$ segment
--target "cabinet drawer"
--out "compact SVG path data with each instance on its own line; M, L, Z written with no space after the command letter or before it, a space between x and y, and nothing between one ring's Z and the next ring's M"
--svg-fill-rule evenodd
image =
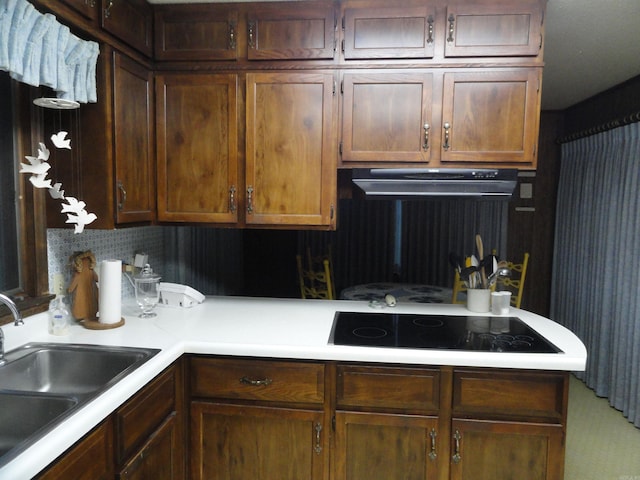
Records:
M191 394L196 397L205 397L299 403L312 403L321 404L324 399L324 365L312 363L263 361L257 360L216 359L200 357L193 357L190 364Z
M434 369L347 366L343 365L337 368L337 406L342 409L364 407L377 409L418 413L437 413L439 406L440 384L440 374L438 370Z
M542 372L538 373L522 371L488 371L471 369L454 371L453 390L453 415L457 417L487 419L506 419L533 420L560 423L565 416L568 391L568 374L561 372Z
M136 395L123 407L115 412L117 445L116 449L117 463L122 463L144 439L145 439L176 409L176 368L170 368Z

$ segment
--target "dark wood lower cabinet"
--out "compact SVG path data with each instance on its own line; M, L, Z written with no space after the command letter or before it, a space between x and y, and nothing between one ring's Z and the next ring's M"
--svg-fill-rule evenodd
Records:
M564 470L564 434L562 426L545 424L467 420L453 419L451 480L511 480L516 474L518 480L549 480L562 479Z
M113 451L113 430L111 417L96 427L44 472L37 476L38 480L58 480L63 479L86 480L109 480L114 478Z
M206 480L290 480L322 480L326 451L324 416L322 411L304 410L258 406L244 406L202 402L193 402L191 408L191 442L192 478Z
M176 457L175 453L182 450L179 444L183 439L179 437L175 411L165 421L151 436L139 451L126 464L119 474L117 478L121 480L137 480L162 479L173 480L183 478L181 460Z
M428 417L356 412L336 412L335 452L336 464L334 470L334 480L390 480L394 479L411 480L436 480L437 464L437 419Z
M193 355L178 364L167 369L70 450L38 478L110 479L133 480L159 479L230 480L478 480L558 480L563 479L568 391L568 372L440 366L436 367L240 358ZM187 426L182 412L189 412L188 438L184 433Z

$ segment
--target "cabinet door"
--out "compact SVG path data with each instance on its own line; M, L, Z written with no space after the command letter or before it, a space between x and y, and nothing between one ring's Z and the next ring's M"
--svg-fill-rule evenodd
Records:
M199 5L194 4L182 5L156 5L155 10L155 57L159 60L237 60L237 36L238 14L237 9L221 5L213 5L209 4Z
M302 4L290 3L285 9L280 5L276 7L265 5L256 4L256 10L248 14L247 43L248 47L247 56L249 60L288 59L333 59L335 49L335 33L336 21L333 8L325 5L316 6L307 2Z
M451 480L509 480L515 478L519 480L551 480L562 479L564 474L564 435L562 426L554 425L498 422L454 419L452 425L452 445Z
M114 110L114 139L117 198L116 221L120 224L153 220L155 211L155 168L154 131L152 93L152 74L146 68L115 52L114 57L114 96L113 100Z
M247 73L246 138L246 223L251 224L269 224L329 226L335 225L334 210L336 195L336 163L334 77L332 73L279 73Z
M91 20L97 20L99 16L99 0L62 0L62 2L70 6L80 13L84 16Z
M432 417L346 412L336 412L335 469L335 480L432 480L436 478L436 461L438 457L438 443L442 441L437 435L437 419Z
M539 121L539 104L540 100L539 83L541 69L529 68L506 70L485 70L452 72L444 74L444 84L442 116L441 159L442 163L453 162L472 162L489 163L493 165L507 164L524 165L535 168Z
M101 26L105 30L147 56L151 56L153 52L153 47L152 43L153 37L153 19L151 6L144 0L102 0L103 6L101 20Z
M179 443L181 439L177 433L177 422L175 412L153 433L138 452L124 467L117 477L122 480L140 480L155 479L178 480L183 478L182 468L180 461L174 453L180 447Z
M345 73L343 79L342 162L429 162L431 155L431 144L429 136L432 129L431 113L432 103L432 74L428 73Z
M156 76L158 208L158 219L162 221L189 222L235 223L237 219L238 160L237 147L237 74L166 74Z
M427 6L411 7L345 9L343 24L344 30L344 39L343 50L345 59L433 58L434 52L435 18L435 8Z
M93 430L61 457L47 470L36 478L40 480L72 479L77 480L108 480L114 478L113 457L113 429L111 421L107 420Z
M328 457L328 441L322 412L316 411L254 406L241 406L199 402L193 402L191 408L191 478L205 480L319 480L323 479Z
M447 25L445 51L445 57L457 57L524 56L535 56L540 53L542 46L542 21L543 7L538 3L529 3L506 5L474 5L461 3L447 7Z

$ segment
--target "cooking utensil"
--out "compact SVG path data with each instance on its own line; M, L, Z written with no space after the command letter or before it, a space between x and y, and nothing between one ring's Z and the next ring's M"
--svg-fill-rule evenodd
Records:
M478 252L479 258L484 260L484 252L483 243L480 235L476 233L476 245ZM487 279L484 266L483 264L480 268L480 272L481 282L482 288L487 288Z

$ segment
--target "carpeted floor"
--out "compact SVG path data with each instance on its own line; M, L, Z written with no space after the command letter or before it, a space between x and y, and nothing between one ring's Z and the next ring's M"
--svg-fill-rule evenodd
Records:
M635 427L618 411L610 406L607 399L598 397L580 380L571 375L569 397L567 443L566 447L565 480L640 480L640 429Z

